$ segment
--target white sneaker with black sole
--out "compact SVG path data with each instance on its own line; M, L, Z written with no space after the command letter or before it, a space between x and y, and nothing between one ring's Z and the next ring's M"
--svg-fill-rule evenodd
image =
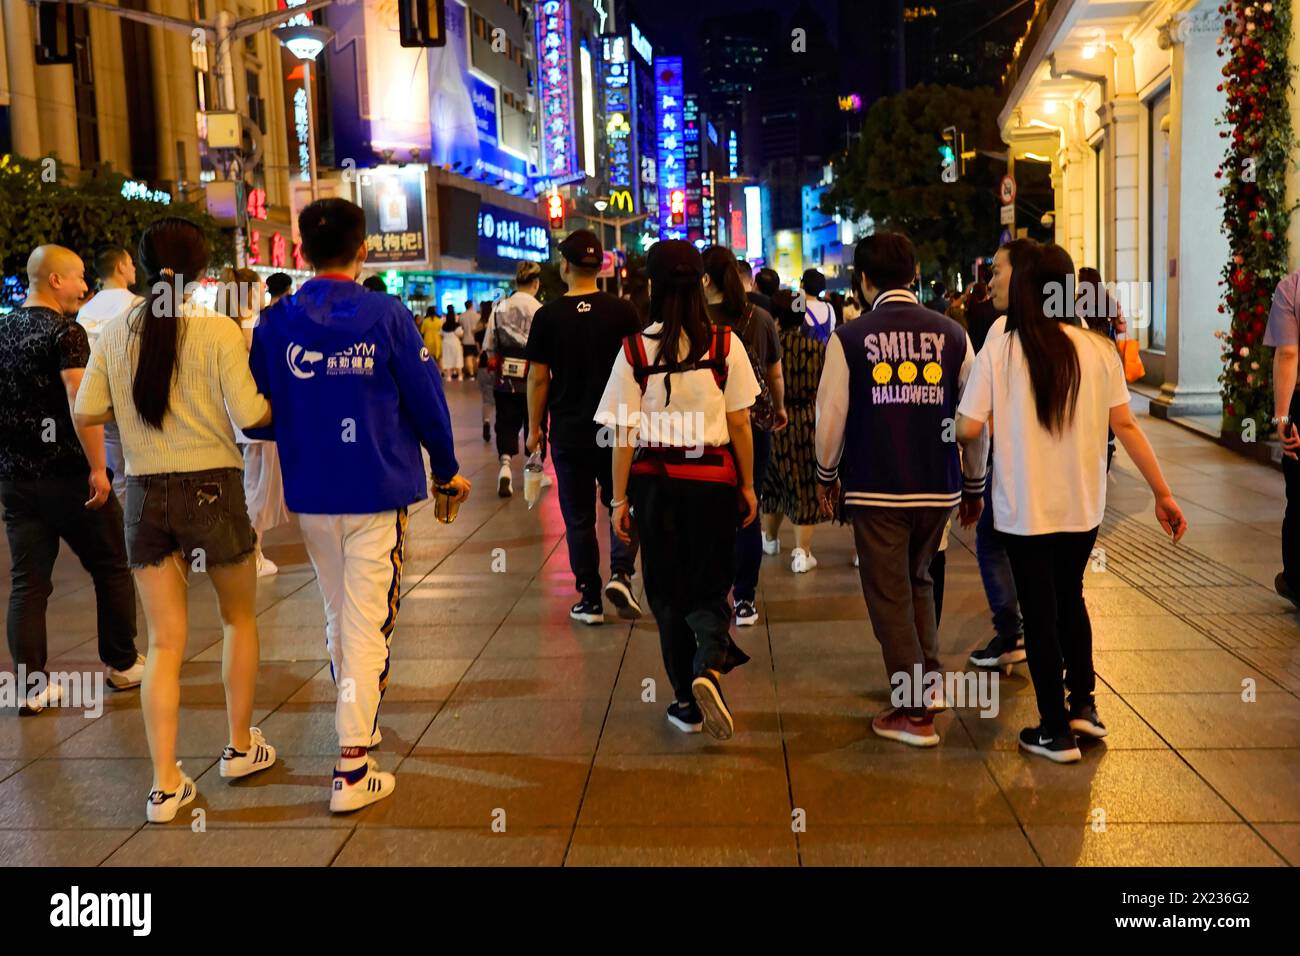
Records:
M692 692L703 719L705 730L716 739L723 740L730 739L734 733L734 719L723 696L718 678L711 672L706 671L694 679L692 685Z
M336 813L352 812L392 795L395 790L395 775L379 770L377 759L368 756L365 763L352 770L345 771L335 768L331 786L330 811Z
M631 582L628 576L620 574L614 574L604 588L604 595L615 607L620 617L629 620L635 620L640 618L643 612L632 591Z
M269 768L276 762L276 750L266 740L259 728L253 726L250 730L250 746L245 752L236 751L233 746L228 746L224 749L220 762L219 773L222 778L241 778Z
M123 691L139 687L142 683L146 660L144 655L137 654L136 662L124 670L119 670L112 667L107 667L107 682L110 688L116 691Z
M512 476L510 462L506 460L501 463L498 478L498 493L499 497L511 497L513 493L512 486Z
M179 810L193 801L197 795L197 789L193 780L182 769L180 783L174 791L168 792L157 789L151 791L147 797L146 812L148 822L158 824L171 822L176 816ZM176 767L181 768L179 760Z
M62 686L47 681L46 685L41 691L30 694L19 708L19 716L33 716L48 708L59 706L63 699Z

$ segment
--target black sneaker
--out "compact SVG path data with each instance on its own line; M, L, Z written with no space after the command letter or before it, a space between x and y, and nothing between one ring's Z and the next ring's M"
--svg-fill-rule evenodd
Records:
M1045 731L1041 726L1023 729L1019 736L1019 745L1021 749L1058 763L1070 763L1080 761L1081 755L1077 741L1073 733L1069 730L1053 734Z
M995 636L987 646L972 653L969 658L970 665L980 667L997 667L1026 661L1023 633L1012 637Z
M573 605L570 610L570 618L591 625L602 624L604 620L603 604L599 601L589 601L584 599Z
M488 422L484 422L482 428L483 442L490 442L491 438L491 424Z
M693 680L692 692L703 718L705 729L715 738L721 740L730 739L734 733L734 721L722 693L719 681L711 671L706 670Z
M1069 724L1071 730L1079 735L1097 739L1107 736L1108 730L1102 722L1094 704L1079 708L1071 708Z
M633 593L629 576L624 574L613 574L604 589L604 594L616 608L620 617L629 620L635 620L641 617L642 610Z
M735 602L735 614L737 626L752 626L756 623L758 616L754 601L739 600Z
M1300 598L1288 583L1284 573L1279 572L1275 578L1275 589L1278 594L1289 601L1300 610Z
M704 719L700 710L694 700L687 702L675 702L667 708L667 718L670 723L683 733L690 734L701 733L704 727Z

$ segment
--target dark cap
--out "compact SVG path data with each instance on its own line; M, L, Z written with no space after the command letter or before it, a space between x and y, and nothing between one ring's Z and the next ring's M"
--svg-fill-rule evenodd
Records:
M603 249L600 241L592 231L583 229L574 231L561 242L558 247L561 254L571 264L586 268L599 268L603 262Z
M691 243L684 240L662 240L652 245L648 251L646 261L647 274L652 282L666 282L683 279L698 279L705 273L701 252Z

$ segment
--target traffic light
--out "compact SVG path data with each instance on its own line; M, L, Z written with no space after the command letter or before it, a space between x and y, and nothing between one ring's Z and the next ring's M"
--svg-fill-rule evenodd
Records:
M557 193L550 193L547 199L547 209L550 228L555 230L564 228L565 218L564 199Z
M942 181L948 183L956 182L958 178L957 157L957 131L955 126L948 126L943 131L943 142L939 147L942 166Z
M438 47L446 45L445 16L444 0L398 0L399 38L401 47Z
M676 226L681 226L685 225L686 219L686 209L685 194L683 190L672 190L670 193L670 203L671 225Z

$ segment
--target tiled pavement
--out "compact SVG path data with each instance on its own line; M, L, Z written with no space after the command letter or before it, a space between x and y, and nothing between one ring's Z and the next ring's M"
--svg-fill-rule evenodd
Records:
M554 490L529 514L520 495L506 502L494 495L494 458L479 436L476 389L451 386L462 460L477 489L453 526L437 525L427 504L412 512L391 686L382 713L381 763L399 774L395 797L350 817L331 817L325 808L332 755L332 687L325 659L320 601L294 529L276 531L268 552L283 568L259 593L262 659L256 719L283 756L273 771L230 785L218 778L215 763L224 741L219 621L211 588L197 575L193 584L179 751L199 785L205 831L184 815L171 826L146 828L142 807L150 776L137 693L112 697L98 720L65 711L27 719L0 712L0 863L85 865L724 864L1288 865L1300 860L1300 618L1270 591L1278 559L1282 477L1169 424L1143 419L1192 527L1179 548L1160 542L1145 488L1121 451L1112 480L1103 569L1088 573L1102 711L1112 735L1073 767L1026 759L1015 750L1016 733L1034 712L1024 667L1002 682L998 717L962 710L940 717L941 748L921 753L872 737L867 720L888 696L883 663L867 623L845 529L823 527L815 541L820 567L798 578L788 571L788 553L764 559L759 625L737 635L754 660L726 682L739 732L726 744L678 735L662 719L668 694L652 621L587 628L566 618L573 595ZM942 646L955 670L990 631L969 533L957 531L950 552ZM94 667L94 594L84 573L65 549L49 616L54 668Z

